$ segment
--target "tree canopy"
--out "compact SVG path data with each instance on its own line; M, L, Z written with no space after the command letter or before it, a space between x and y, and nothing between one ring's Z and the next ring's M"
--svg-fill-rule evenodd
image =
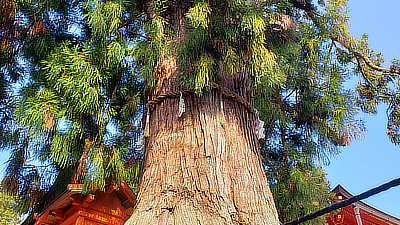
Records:
M282 223L328 204L329 188L323 169L317 164L326 162L352 141L363 137L363 122L354 119L358 112L376 113L377 104L388 103L388 135L393 143L399 144L400 107L398 76L400 72L398 60L393 60L391 68L382 68L383 56L369 48L367 35L360 38L352 36L349 31L350 23L345 0L321 0L317 3L307 0L232 1L218 0L171 1L165 0L3 0L1 8L0 47L0 120L0 144L11 153L3 186L18 194L21 212L37 212L56 194L62 192L69 182L84 183L86 190L104 189L106 185L124 179L135 189L137 185L143 150L141 142L145 121L141 119L146 109L147 96L159 71L162 60L172 54L178 58L179 77L180 83L199 95L210 90L220 69L233 75L241 68L252 76L245 84L254 90L254 105L265 124L265 138L260 140L264 166ZM184 21L177 21L172 12L178 4L184 11ZM346 81L359 77L359 81L354 89L345 85ZM178 31L172 24L182 24L183 31Z

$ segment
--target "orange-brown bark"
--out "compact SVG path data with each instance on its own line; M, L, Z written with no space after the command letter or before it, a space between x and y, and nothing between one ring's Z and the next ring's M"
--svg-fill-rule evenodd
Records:
M255 115L238 102L225 96L223 98L225 122L221 119L220 94L218 89L212 89L199 96L194 94L185 96L186 110L182 117L178 117L178 98L172 98L166 99L155 106L151 113L150 126L150 135L146 141L146 150L142 174L137 201L133 214L126 224L250 224L279 224L277 214L260 158L258 140L255 133ZM176 59L170 58L162 63L161 71L150 96L150 100L163 93L183 90L175 76L176 72ZM220 74L217 82L221 85L230 89L251 102L252 98L252 92L246 84L246 76L242 74L230 76Z
M258 140L255 131L256 116L237 101L221 94L219 89L210 89L201 95L191 94L185 96L185 112L178 118L179 98L167 98L153 106L150 112L149 135L146 139L145 154L137 199L131 218L127 221L126 225L159 224L203 225L208 224L216 225L221 224L265 224L272 225L279 224L278 217L260 157ZM154 85L148 95L148 100L154 100L160 95L169 92L180 92L188 88L181 86L177 75L178 63L173 51L169 57L161 61L155 70ZM252 104L253 100L252 86L247 83L248 77L244 72L229 76L224 71L220 62L220 72L217 76L215 82L221 86L234 92ZM174 27L174 32L169 39L182 41L182 37L185 32L184 17L192 3L188 1L178 1L163 14L169 21L169 26ZM220 103L221 95L223 102L223 112Z

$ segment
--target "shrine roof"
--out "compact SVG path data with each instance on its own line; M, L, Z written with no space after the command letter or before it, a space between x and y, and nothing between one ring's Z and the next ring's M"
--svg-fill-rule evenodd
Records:
M373 217L382 221L387 222L386 224L400 225L400 219L378 209L361 201L359 201L358 203L357 201L357 206L363 213L364 214ZM331 191L334 192L338 197L340 196L343 198L338 200L341 200L347 199L353 197L353 195L342 186L339 184Z

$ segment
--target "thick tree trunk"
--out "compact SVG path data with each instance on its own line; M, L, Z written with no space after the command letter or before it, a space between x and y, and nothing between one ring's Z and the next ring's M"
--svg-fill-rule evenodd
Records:
M150 126L150 136L146 141L146 151L137 200L137 204L131 217L126 224L180 224L184 225L199 224L266 224L270 225L279 224L278 218L274 203L260 159L258 140L255 133L255 116L238 102L223 95L225 122L221 119L220 94L218 89L211 89L200 96L193 94L185 97L186 111L182 117L178 117L178 98L169 98L156 105L151 113ZM175 77L176 61L172 58L163 62L161 68L162 74L157 78L155 87L151 95L153 99L160 94L167 92L180 92L182 88ZM218 83L223 86L235 92L249 101L252 101L252 91L245 87L245 75L232 77L219 75Z
M178 98L168 98L156 105L151 112L150 121L150 135L146 140L146 149L136 206L131 217L126 224L130 225L155 224L202 225L209 224L213 225L226 224L265 224L272 225L279 224L278 217L260 157L258 140L255 133L255 115L238 102L226 96L222 96L218 89L212 89L200 95L193 94L185 96L186 110L182 117L178 117ZM149 101L166 92L178 92L184 90L176 76L177 70L177 61L172 53L170 58L162 61L156 71L155 84L149 95ZM228 75L221 71L216 80L220 85L233 91L252 103L253 99L252 91L246 83L248 77L244 74ZM184 0L175 2L174 6L169 8L165 15L176 33L169 39L178 40L184 30L183 17L190 7L191 1ZM222 120L220 101L221 95L223 100L224 119Z

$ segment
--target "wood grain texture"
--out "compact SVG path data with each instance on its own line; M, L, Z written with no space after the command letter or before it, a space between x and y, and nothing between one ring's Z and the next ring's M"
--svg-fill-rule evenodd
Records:
M255 133L255 116L236 101L227 97L223 97L225 123L221 121L220 94L218 89L214 89L205 92L200 96L193 94L185 97L186 111L181 117L177 117L179 97L167 99L155 106L151 113L150 122L150 135L146 141L146 150L143 169L136 206L131 217L126 224L130 225L147 224L180 224L184 225L199 224L266 224L270 225L279 224L277 213L262 165L260 160L258 140ZM149 99L155 98L159 94L169 91L175 92L183 89L175 77L176 67L176 60L170 58L161 63L162 67L153 90L151 91ZM231 76L219 73L217 82L242 96L252 103L252 92L246 84L246 78L242 73Z

